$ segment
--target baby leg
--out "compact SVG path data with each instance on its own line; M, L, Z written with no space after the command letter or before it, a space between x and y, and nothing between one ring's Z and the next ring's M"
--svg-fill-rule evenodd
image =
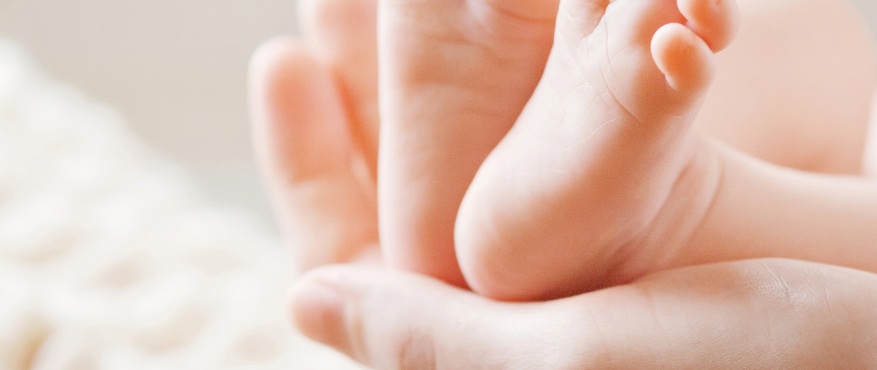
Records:
M877 70L871 36L861 18L847 0L738 0L742 21L739 35L728 49L717 55L717 64L720 71L695 122L696 126L723 142L754 156L780 165L808 171L843 174L859 174L871 97L877 86Z

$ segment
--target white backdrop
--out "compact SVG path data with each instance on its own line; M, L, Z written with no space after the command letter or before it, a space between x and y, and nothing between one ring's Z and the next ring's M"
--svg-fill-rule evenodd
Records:
M164 154L192 168L205 191L218 201L245 206L268 216L269 210L252 164L245 96L247 59L260 42L273 35L296 32L295 0L0 0L0 34L16 40L50 76L84 91L91 98L108 103L120 110L133 130Z

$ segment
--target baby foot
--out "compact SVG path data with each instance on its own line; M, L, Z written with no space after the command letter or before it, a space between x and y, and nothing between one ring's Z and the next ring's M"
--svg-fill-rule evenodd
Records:
M554 298L628 281L671 264L674 252L689 239L710 206L721 172L711 145L690 128L715 72L713 53L728 45L737 27L737 8L732 0L565 0L561 1L554 44L541 82L515 125L482 166L463 201L456 224L456 253L467 281L474 290L493 298L512 300Z
M461 1L433 0L387 0L380 2L378 31L381 132L378 173L380 229L381 240L388 265L433 276L460 286L465 285L454 254L453 229L460 203L479 166L514 123L539 81L551 48L558 0L483 0Z

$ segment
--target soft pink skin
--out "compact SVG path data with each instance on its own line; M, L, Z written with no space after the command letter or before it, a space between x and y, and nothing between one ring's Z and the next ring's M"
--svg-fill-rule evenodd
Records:
M847 7L831 0L811 0L802 10L783 2L769 3L744 0L743 5L744 26L740 41L729 50L720 54L718 61L724 72L706 99L706 109L701 115L721 118L705 129L718 133L719 138L734 141L770 159L772 155L787 149L778 162L821 171L844 173L860 165L860 159L848 153L860 152L864 123L867 101L862 92L874 87L872 61L864 34ZM377 89L374 21L376 5L374 0L311 0L302 2L303 23L312 54L328 73L327 81L335 81L335 86L319 88L345 107L343 113L324 112L323 120L345 122L350 134L339 134L351 143L343 154L326 156L355 169L353 176L340 171L337 179L322 178L296 193L281 192L281 201L287 202L338 184L344 176L352 176L359 182L358 187L345 189L349 196L325 195L335 200L337 212L348 214L343 219L375 214L374 181L377 134ZM348 239L369 240L377 246L377 227L353 221L319 225L320 220L332 218L325 212L305 208L295 211L280 207L281 226L292 239L312 235L302 242L327 245L305 251L314 256L300 259L305 267L327 262L345 260L352 253L332 246L350 244ZM868 268L867 258L858 258L867 248L848 254L820 253L824 248L804 251L776 244L765 248L738 237L725 240L704 239L703 244L722 246L710 249L694 248L695 253L676 253L686 258L669 258L659 255L655 264L649 254L642 254L640 263L649 263L652 270L695 263L770 256L798 257ZM838 37L848 42L843 43L808 45L782 43L782 39L754 34L772 26L778 18L797 31L808 25L816 31L839 30ZM272 158L262 152L263 161L275 161L281 164L302 153L318 153L319 140L301 141L293 129L277 128L275 132L265 132L271 139L268 145L282 148L287 154L282 158ZM730 81L721 77L727 75L791 76L783 64L785 55L801 56L803 60L797 63L810 85L796 86L793 78ZM441 272L432 274L461 285L457 267L442 270L446 260L428 268ZM796 126L800 120L790 105L807 107L808 117L833 124ZM313 114L307 104L298 110L261 109L261 115L290 116ZM783 54L769 54L759 59L762 63L755 65L738 62L769 48L782 48ZM279 93L269 99L294 100L296 91L275 79ZM314 239L314 233L297 233L292 226L308 224L325 229L321 237ZM835 69L838 80L811 78L820 68ZM479 232L488 236L516 230L514 222L502 228L486 228ZM434 248L411 248L400 255L425 256ZM826 132L834 132L837 144L826 148L820 143ZM779 131L794 132L799 139L791 141L776 140ZM821 104L828 90L843 104ZM831 160L820 162L809 161L810 153L818 151ZM759 153L759 142L774 142L771 153ZM795 93L787 94L763 88L763 83L778 83L774 88ZM712 102L723 99L735 102L732 110ZM814 14L823 14L829 22L813 24ZM628 279L647 270L635 267L627 272ZM551 241L552 233L539 232L535 237ZM791 104L784 105L777 97L790 96ZM494 293L482 286L482 292L500 297L502 292ZM832 85L841 83L851 88L836 90ZM752 238L754 234L738 229L737 233ZM541 271L522 269L529 274L545 274ZM362 193L368 197L358 201L353 195ZM756 104L763 101L773 102L767 107ZM340 233L348 228L359 231L355 233ZM506 269L513 264L494 263ZM823 239L813 238L817 246Z
M561 2L554 45L540 84L513 128L482 165L461 206L456 225L456 250L464 276L476 292L502 300L524 300L560 297L628 281L646 272L629 264L675 252L676 244L685 241L709 208L721 176L711 144L689 130L715 73L714 52L728 45L738 26L737 11L734 1L685 0L591 2L570 0ZM643 235L664 234L662 239L642 244Z
M292 319L303 333L377 370L526 369L540 368L567 369L862 369L877 365L875 319L877 275L842 268L787 260L752 260L686 268L655 274L631 284L550 302L518 304L494 302L425 277L395 271L346 265L317 269L303 277L292 291ZM349 122L339 113L348 110L325 63L314 59L314 52L291 40L276 40L261 48L253 65L254 140L279 213L299 216L285 219L283 226L301 230L299 252L305 266L350 262L376 252L376 233L358 231L377 229L375 212L357 212L338 206L340 198L351 204L367 204L371 197L350 167L354 150L348 134ZM322 217L303 217L314 212Z
M877 187L867 181L809 175L767 165L708 139L701 130L688 131L711 77L712 61L709 55L674 49L669 40L684 40L682 26L657 27L672 21L673 10L643 12L624 30L600 34L601 28L583 24L573 1L569 10L562 3L555 44L542 81L515 126L485 161L465 197L457 218L455 243L461 268L473 291L500 300L534 300L561 297L631 281L650 273L681 266L739 259L772 257L797 258L877 271L873 245L877 234L866 220L877 219ZM769 94L762 100L720 109L733 118L753 118L744 124L725 117L706 125L761 156L803 169L839 173L856 173L860 169L869 93L874 87L874 61L866 37L847 9L834 2L809 2L806 9L786 12L768 11L775 19L792 15L789 32L798 31L819 12L825 20L839 25L841 44L824 39L817 53L775 43L799 56L820 55L794 71L815 70L813 63L838 69L839 73L797 73L798 87L787 82L788 71L779 72L775 80L790 93L784 106L784 93ZM685 19L677 19L715 49L729 42L734 26L733 10L723 21L713 7L724 2L679 1L678 6ZM617 15L630 15L654 3L616 1L609 3L603 21L610 25L623 22ZM757 82L724 86L721 93L737 100L760 97ZM759 57L758 48L773 45L750 35L742 49L750 60ZM756 68L740 62L734 71L738 77ZM751 15L764 32L766 19ZM666 17L648 27L651 17ZM770 64L785 58L768 55ZM841 89L843 97L825 97ZM764 149L769 140L776 148Z
M558 0L537 1L457 0L385 0L378 3L380 22L378 29L381 123L378 187L381 242L389 266L434 276L458 286L465 286L454 252L454 223L460 203L475 173L488 154L509 130L538 82L550 48Z
M654 133L640 137L666 134L684 142L663 153L663 160L639 162L656 173L650 181L640 181L640 190L617 191L619 181L648 178L638 169L635 156L623 151L636 140L618 140L614 157L591 137L589 144L557 155L558 149L587 138L587 124L577 133L545 135L549 114L560 110L538 94L530 103L533 119L522 117L503 145L498 146L473 187L469 188L472 175L517 117L536 82L550 41L544 19L555 3L539 2L535 11L521 12L520 8L536 2L493 3L488 1L445 3L388 1L383 4L380 45L383 128L379 198L381 234L386 259L392 266L433 276L460 286L466 286L457 264L462 264L467 279L478 292L499 299L532 299L564 295L630 280L645 273L696 261L707 262L735 258L776 256L821 259L813 254L777 253L768 248L761 253L706 253L694 258L676 258L701 222L718 184L718 161L711 144L698 138L700 134ZM714 90L706 95L706 109L694 123L705 131L756 156L790 167L829 173L856 173L860 167L868 102L866 93L875 87L873 60L863 29L843 4L829 0L809 0L803 5L746 1L742 5L747 24L738 45L717 58L723 71ZM736 18L711 14L711 2L679 1L687 20L676 17L716 51L730 43ZM654 97L630 96L661 89L625 83L627 90L612 91L623 110L657 102ZM816 45L790 42L772 29L780 19L790 33L809 40L815 36L829 37ZM687 117L670 126L685 131L704 96L699 90L695 100L684 103ZM573 73L558 67L555 82L543 77L544 90L561 91ZM592 121L614 121L617 115L590 111L583 113ZM588 9L583 19L594 16L605 3L581 1ZM641 50L648 49L651 29L636 43ZM626 168L628 175L600 178L615 168ZM632 68L646 73L648 53L641 53L641 65ZM458 214L458 207L467 188L471 198ZM754 66L751 55L767 54ZM528 124L537 135L520 134ZM583 163L588 155L602 163ZM579 94L574 98L584 102L592 98ZM622 0L609 7L624 7ZM573 101L566 111L577 109Z

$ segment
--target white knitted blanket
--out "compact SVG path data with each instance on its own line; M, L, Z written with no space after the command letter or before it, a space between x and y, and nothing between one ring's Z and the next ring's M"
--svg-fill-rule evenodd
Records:
M291 332L284 307L286 289L295 275L290 259L279 241L245 212L204 202L183 169L154 153L126 129L119 115L108 107L88 100L74 89L52 81L41 75L13 42L0 38L0 370L257 369L357 369L350 361Z

